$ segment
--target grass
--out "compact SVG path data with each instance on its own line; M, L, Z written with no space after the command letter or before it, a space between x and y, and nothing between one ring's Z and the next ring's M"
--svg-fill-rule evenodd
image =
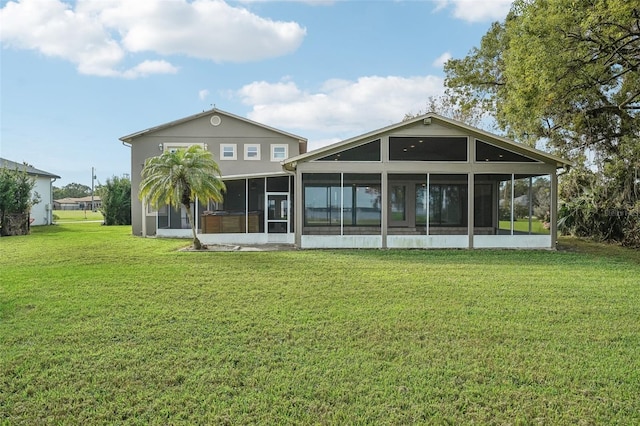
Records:
M143 239L130 236L129 227L104 227L97 223L35 227L31 236L0 239L0 417L8 424L195 424L409 424L413 423L498 424L638 424L640 420L640 284L640 253L566 238L561 251L470 251L464 250L396 251L371 250L198 253L176 251L187 244L184 240Z
M53 212L56 217L54 219L54 223L67 222L78 222L104 220L103 215L98 211L94 212L90 210L56 210Z
M531 223L531 232L534 234L544 234L548 235L550 232L550 230L545 228L541 220L534 219ZM514 220L514 230L516 231L528 233L529 231L529 220L526 218L522 219ZM507 231L511 229L510 220L502 221L502 219L499 223L499 228Z

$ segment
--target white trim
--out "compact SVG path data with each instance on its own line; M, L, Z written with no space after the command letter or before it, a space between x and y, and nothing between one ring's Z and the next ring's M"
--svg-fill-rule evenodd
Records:
M382 235L376 235L372 236L356 235L339 236L333 235L329 236L307 235L301 235L301 248L382 248Z
M191 228L185 229L173 229L161 228L156 230L156 237L175 238L192 238L192 233Z
M400 248L404 249L415 248L468 248L469 244L469 236L466 234L462 235L428 235L423 236L419 235L387 235L387 248Z
M553 247L552 244L551 235L543 235L540 234L536 235L474 235L474 248L499 248L522 249L549 249Z
M261 160L261 145L259 144L244 144L244 160L251 161L257 161ZM249 153L249 149L252 149L250 148L255 148L255 155L250 157Z
M249 179L254 178L273 177L292 176L292 173L288 172L280 171L282 172L270 172L252 173L248 174L230 175L225 175L221 176L221 180L226 180Z
M158 210L153 208L153 206L144 199L143 204L146 218L147 217L157 217L158 215Z
M237 144L220 144L220 160L227 161L233 160L237 160ZM232 150L232 156L225 156L225 148L231 148Z
M271 157L271 161L274 162L279 162L287 160L288 156L288 145L286 144L271 144L270 147ZM284 154L282 157L274 155L277 148L284 148Z
M203 244L239 244L255 245L266 244L272 244L276 243L281 244L295 244L295 234L291 233L274 234L260 233L232 233L212 234L208 233L206 234L198 234L198 237Z

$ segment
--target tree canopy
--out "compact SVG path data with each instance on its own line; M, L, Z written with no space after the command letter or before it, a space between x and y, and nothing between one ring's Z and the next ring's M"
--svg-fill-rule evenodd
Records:
M180 149L173 151L166 151L160 156L148 158L142 171L142 178L139 195L140 199L145 199L152 206L157 209L162 205L170 205L180 209L181 206L185 208L193 234L194 248L201 249L201 244L197 236L191 208L191 204L198 198L200 202L206 203L210 201L221 202L223 198L222 192L226 188L220 177L221 172L211 153L198 145L193 145L186 149Z
M449 60L445 65L447 94L460 109L482 108L494 117L498 128L514 139L532 145L545 143L547 149L576 163L574 170L563 178L565 203L571 203L588 192L598 194L597 214L590 219L595 223L607 215L621 232L600 232L604 239L627 239L630 232L637 233L640 228L640 179L640 36L640 8L637 3L624 0L516 0L505 21L494 23L482 39L479 47L472 49L465 58ZM592 224L584 223L580 229L595 230ZM632 244L640 244L640 236L634 234ZM573 211L574 205L563 212Z
M85 185L77 183L70 183L60 188L56 187L53 188L53 196L56 200L64 198L80 198L91 195L91 188Z
M494 23L482 40L479 48L474 48L466 58L450 60L445 66L446 82L449 92L461 106L480 104L495 116L498 126L514 139L532 143L543 137L558 154L574 159L587 148L604 157L621 153L627 138L638 138L640 134L638 115L640 108L640 10L636 3L623 0L517 0L503 23Z

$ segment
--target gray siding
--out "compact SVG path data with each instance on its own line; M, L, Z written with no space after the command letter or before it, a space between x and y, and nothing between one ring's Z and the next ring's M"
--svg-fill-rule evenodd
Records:
M221 170L223 176L230 176L263 173L282 173L280 161L271 161L271 144L286 145L288 149L287 158L300 154L299 139L225 114L218 111L212 111L211 114L198 116L192 120L186 120L167 127L163 127L143 133L131 139L132 222L132 231L134 235L141 235L143 231L142 218L142 204L138 197L138 190L141 180L141 172L147 158L160 155L165 147L175 144L203 144L213 155ZM237 160L221 160L220 155L220 144L236 144ZM244 160L245 144L260 144L261 160ZM152 236L155 232L156 216L145 216L147 234ZM216 126L212 125L210 120L213 115L220 117L220 124Z

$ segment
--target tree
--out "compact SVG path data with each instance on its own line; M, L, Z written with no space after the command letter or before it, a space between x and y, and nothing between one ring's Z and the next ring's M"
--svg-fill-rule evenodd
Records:
M31 207L39 202L40 198L38 194L32 191L35 185L35 179L27 174L26 170L10 169L4 167L0 169L0 235L4 236L13 235L24 235L29 233L29 215Z
M70 183L60 188L56 187L53 188L53 196L56 200L64 198L80 198L85 197L91 195L91 188L85 185L77 183Z
M597 238L618 240L628 232L636 232L640 227L640 218L634 213L640 206L637 176L640 164L640 9L636 3L623 0L516 0L505 22L494 23L482 39L479 48L473 48L466 58L449 60L445 66L447 93L460 107L483 107L495 117L497 126L510 137L533 146L542 142L555 154L574 160L579 167L589 156L595 179L588 187L574 185L584 173L578 168L562 177L561 184L567 181L569 185L561 190L566 202L593 193L598 215L573 215L581 220L588 217L598 220L615 206L615 212L606 221L610 229L583 223L575 229L591 230ZM630 240L640 240L638 235Z
M466 58L449 60L445 66L447 91L459 105L468 107L480 104L495 116L498 126L513 138L532 144L543 137L558 154L572 158L588 149L605 156L617 154L625 136L639 137L640 129L637 113L640 108L640 42L639 13L633 2L622 0L517 0L504 23L495 23L483 38L479 49L474 48Z
M113 176L113 178L107 179L106 184L100 186L97 191L101 198L101 206L100 210L104 218L104 224L108 226L113 225L131 225L131 182L129 178Z
M198 250L203 247L197 236L191 206L197 197L202 202L214 201L220 203L223 199L222 191L226 189L224 184L220 177L221 172L211 153L198 145L193 145L186 149L179 149L175 151L165 151L161 156L148 158L142 171L142 181L140 185L140 200L144 199L156 209L163 205L170 205L177 208L184 207L192 230L194 248Z
M405 114L403 121L407 121L424 114L431 112L462 122L471 126L480 127L485 114L479 106L470 104L462 105L457 104L453 98L448 96L430 96L427 100L424 111L423 109L414 114L410 113Z

